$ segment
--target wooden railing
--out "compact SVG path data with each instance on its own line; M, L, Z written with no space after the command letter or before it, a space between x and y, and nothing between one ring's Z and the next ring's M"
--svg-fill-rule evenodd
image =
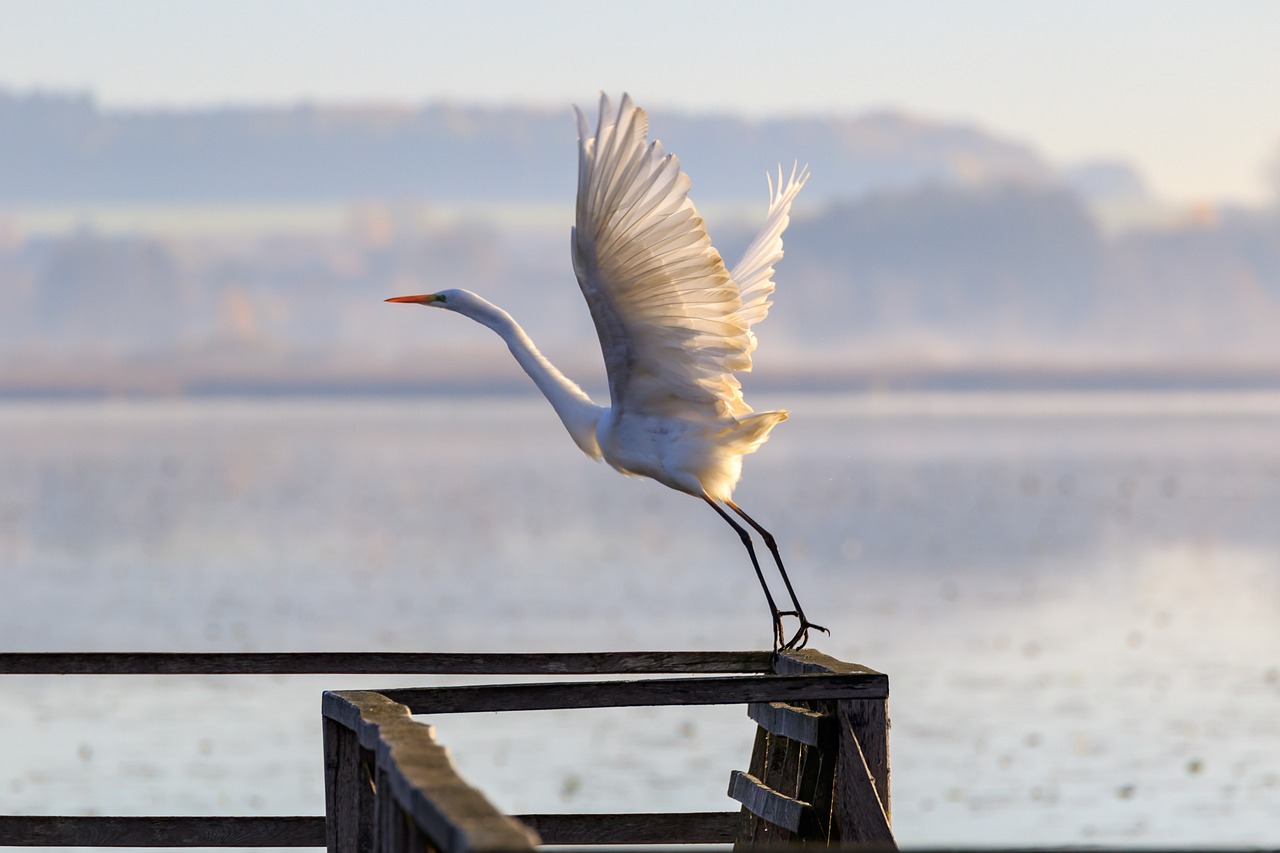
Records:
M0 846L326 846L333 851L457 851L526 850L536 844L689 844L793 840L893 844L888 817L887 676L807 650L774 657L766 652L477 655L392 653L230 654L0 654L0 674L239 674L672 675L695 677L463 686L324 693L323 704L327 817L134 817L0 816ZM564 708L744 703L761 727L748 773L733 775L730 792L743 803L742 812L504 816L461 779L428 727L409 715Z
M744 805L743 818L737 838L738 845L800 841L833 844L859 843L895 847L890 821L887 691L885 697L750 705L747 713L759 725L749 772L732 772L729 794ZM840 662L817 653L799 653L780 656L775 667L780 673L811 674L872 672L861 666Z

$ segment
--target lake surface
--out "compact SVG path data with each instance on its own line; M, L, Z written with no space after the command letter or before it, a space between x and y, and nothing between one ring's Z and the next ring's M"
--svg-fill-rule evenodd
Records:
M819 649L890 673L894 824L903 845L1280 845L1280 806L1280 394L787 396L792 417L748 463L737 501L777 535L798 593L813 618L833 629ZM236 650L554 651L763 648L770 639L765 603L737 538L705 505L646 481L627 480L581 456L540 398L0 402L0 648L11 651ZM319 691L445 681L441 679L3 677L0 807L5 813L322 813ZM468 778L509 811L713 810L733 807L724 794L730 769L746 767L753 730L741 708L680 708L441 717L432 721Z

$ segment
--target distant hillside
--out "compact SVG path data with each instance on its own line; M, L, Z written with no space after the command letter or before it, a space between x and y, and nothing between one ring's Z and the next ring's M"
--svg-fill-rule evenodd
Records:
M520 202L565 200L576 176L575 128L569 108L490 108L437 104L397 108L312 106L152 111L106 110L89 95L7 93L0 89L0 204L181 202L315 202L364 198L418 198L448 202ZM965 125L930 122L888 112L861 116L804 117L757 121L726 115L662 113L651 114L651 133L679 155L695 181L695 195L702 203L760 198L765 170L798 160L822 177L814 186L816 197L849 199L877 190L911 187L923 183L967 186L1051 181L1054 172L1032 149Z
M1078 198L1063 189L1002 186L981 188L923 188L875 195L796 217L787 235L775 303L764 326L753 386L996 384L1032 387L1266 386L1280 383L1280 209L1116 236L1097 227ZM60 235L0 240L0 397L13 393L239 391L296 389L526 388L518 368L490 332L462 319L385 305L385 297L453 286L471 287L508 309L566 372L593 388L603 387L596 336L572 275L565 238L500 223L398 220L391 204L381 227L367 227L359 216L336 232L266 233L237 239L105 234L86 228ZM715 229L718 245L735 259L752 234L742 225ZM362 214L376 220L376 205Z
M552 358L588 385L603 386L594 333L568 263L567 220L576 178L575 127L569 110L492 109L439 105L400 109L314 107L127 112L100 109L90 97L0 94L0 394L527 387L505 350L476 324L384 305L386 296L456 286L474 288L513 312ZM1155 203L1137 173L1121 163L1100 161L1057 172L1026 148L961 125L925 122L891 114L764 121L659 113L651 118L654 134L682 155L717 247L734 260L760 224L706 208L728 202L762 215L764 169L794 159L810 162L815 176L796 209L753 382L783 386L916 383L1009 385L1275 387L1280 381L1280 209L1197 211L1128 228L1110 227ZM243 205L244 227L234 233L95 228L24 229L22 206L147 205ZM332 205L345 211L326 228L251 225L257 205ZM566 220L551 226L485 209L459 217L420 215L434 206L479 202L562 206Z

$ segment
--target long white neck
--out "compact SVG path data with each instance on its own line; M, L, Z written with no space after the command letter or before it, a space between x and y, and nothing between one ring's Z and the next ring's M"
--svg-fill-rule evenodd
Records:
M539 351L526 333L507 312L471 293L471 304L458 311L488 327L503 338L513 356L550 403L574 441L583 452L597 460L602 456L596 436L596 426L605 410L591 401L578 385L564 375Z

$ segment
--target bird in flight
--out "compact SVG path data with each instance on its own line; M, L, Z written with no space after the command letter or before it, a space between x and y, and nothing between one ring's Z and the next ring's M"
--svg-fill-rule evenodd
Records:
M472 292L458 289L392 298L389 302L421 304L462 314L496 332L554 409L577 446L591 458L604 461L624 474L651 478L668 487L703 500L736 531L745 546L769 606L775 650L803 648L811 630L827 630L807 619L788 577L774 537L731 499L746 454L754 453L788 414L785 410L754 412L744 399L735 373L750 371L757 342L751 328L766 316L774 289L773 266L783 255L781 236L788 224L790 205L808 178L807 168L769 182L770 200L764 226L734 268L727 270L688 194L690 182L675 156L648 139L647 115L625 93L617 109L604 94L594 135L577 107L579 169L575 225L571 234L572 264L598 333L607 372L610 406L599 406L543 356L511 315ZM766 581L750 534L734 515L760 535L785 585L791 609L780 609ZM796 619L797 629L788 637L783 617Z

